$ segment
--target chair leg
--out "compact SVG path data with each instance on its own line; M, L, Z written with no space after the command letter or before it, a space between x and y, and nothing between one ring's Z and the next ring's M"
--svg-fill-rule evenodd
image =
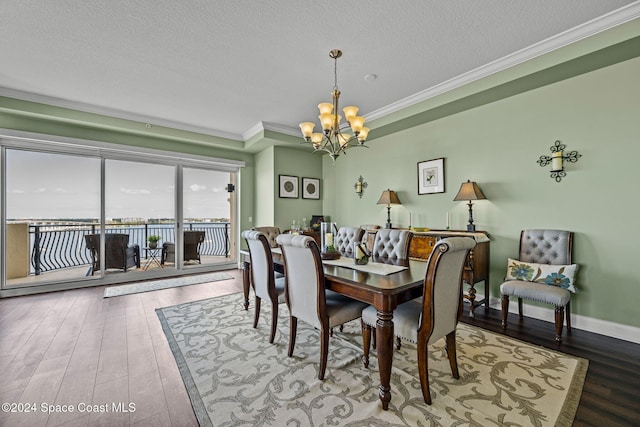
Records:
M329 338L329 331L323 327L322 327L320 332L321 336L321 345L320 364L318 376L318 380L324 380L325 373L326 369L328 356Z
M555 339L556 343L560 344L562 340L562 333L564 318L564 307L562 306L556 306L555 309L555 329L556 335Z
M290 331L289 338L288 357L292 357L293 351L295 344L297 329L297 318L292 316L290 316Z
M269 343L273 344L275 337L277 325L278 313L278 304L277 300L274 302L272 302L272 312L271 327Z
M376 349L377 333L376 334L375 329L373 326L373 333L371 343L372 341L372 347L374 350Z
M502 320L502 324L503 328L506 328L507 324L508 311L509 305L509 296L507 295L503 295L501 299Z
M368 325L361 321L362 332L363 342L363 366L367 369L369 366L369 355L371 340L371 335L372 328Z
M523 318L523 305L522 298L518 298L518 307L519 317L521 321Z
M429 405L431 404L431 399L429 387L428 370L428 351L426 343L418 343L417 352L418 360L419 376L423 397L425 403Z
M253 328L257 328L259 317L261 302L261 298L257 296L255 298L255 310L254 319Z
M567 332L569 333L571 330L570 310L570 302L568 302L565 307L566 314L566 318Z
M449 361L451 369L452 374L455 379L459 379L459 372L457 362L457 357L456 334L455 330L446 336L446 342L447 354Z

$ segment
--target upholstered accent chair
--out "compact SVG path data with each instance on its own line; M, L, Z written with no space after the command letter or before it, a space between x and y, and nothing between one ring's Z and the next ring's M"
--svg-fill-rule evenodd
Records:
M467 237L450 237L438 241L428 259L424 283L423 297L399 305L393 313L394 331L396 336L417 344L418 368L424 402L431 405L431 397L429 389L428 364L428 346L441 338L446 336L446 349L453 377L459 379L456 348L456 326L462 314L462 270L468 253L475 245L475 241ZM371 332L377 321L377 312L374 306L369 306L362 312L362 325L364 354L363 361L366 368L369 363L369 349L371 341Z
M567 332L571 331L570 310L570 304L571 292L565 287L553 285L554 280L561 279L573 288L573 286L563 274L552 273L547 279L534 277L546 266L574 267L572 260L573 232L560 230L530 229L521 231L519 250L519 262L527 264L519 264L515 267L523 266L524 272L531 271L531 277L520 277L517 272L514 280L510 280L509 273L506 280L500 287L502 298L502 326L506 329L510 296L518 298L518 308L519 318L523 320L522 300L527 299L553 305L555 306L555 341L561 344L564 319L566 313ZM531 263L540 264L540 267L530 266Z
M118 233L107 233L105 236L105 269L121 269L126 272L129 267L135 267L140 268L140 249L138 244L129 245L129 235ZM85 239L86 248L90 251L91 263L90 269L87 275L92 274L101 269L100 262L100 234L86 234Z
M336 250L341 253L342 256L347 257L353 257L353 243L357 241L362 241L365 232L364 229L357 227L352 227L344 226L339 228L335 238L334 245Z
M251 261L251 279L255 294L255 310L253 327L257 328L262 299L268 300L272 306L272 314L270 335L269 342L274 343L277 324L278 314L278 305L285 301L284 296L285 278L280 278L276 279L274 272L273 262L271 249L267 237L261 232L254 230L247 230L242 233L242 237L246 240L250 255Z
M373 259L377 261L378 259L391 260L409 259L409 248L412 236L412 234L409 230L387 229L380 229L376 234L373 245L372 252Z
M272 248L279 247L276 241L276 237L281 234L279 227L273 226L262 226L260 227L255 227L251 228L264 234Z
M331 328L359 318L366 304L325 289L323 267L318 245L312 237L301 235L288 235L284 234L277 237L277 241L281 246L285 263L285 297L290 313L290 331L288 351L288 356L292 357L295 344L298 318L299 319L320 330L321 344L320 365L318 373L318 379L323 381L326 369L329 345L329 333Z
M196 231L188 230L184 232L184 240L183 244L184 252L184 263L194 261L201 264L200 248L205 239L205 231ZM175 243L171 242L164 242L161 258L161 264L168 262L175 263Z

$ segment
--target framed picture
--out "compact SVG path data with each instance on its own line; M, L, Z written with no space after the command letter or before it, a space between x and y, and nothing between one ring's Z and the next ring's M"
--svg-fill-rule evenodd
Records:
M314 231L320 231L321 224L324 220L324 216L320 215L312 215L310 226Z
M298 177L295 176L279 175L279 198L299 198L298 181Z
M302 199L320 199L320 179L302 177Z
M440 158L421 162L418 162L418 194L420 195L425 194L444 193L445 189L444 174L444 158Z

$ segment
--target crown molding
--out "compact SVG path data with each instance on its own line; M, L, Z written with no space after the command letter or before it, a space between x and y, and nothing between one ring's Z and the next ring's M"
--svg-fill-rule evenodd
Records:
M365 116L367 120L375 120L396 112L481 79L505 70L530 60L618 26L640 17L640 0L635 2L614 11L532 45L494 61L424 90L374 111Z
M243 141L241 135L221 131L210 128L188 124L181 122L149 116L143 114L128 112L122 110L94 105L40 94L12 89L4 87L0 87L0 96L49 105L51 106L71 109L87 113L92 113L121 119L133 121L190 132L238 141Z

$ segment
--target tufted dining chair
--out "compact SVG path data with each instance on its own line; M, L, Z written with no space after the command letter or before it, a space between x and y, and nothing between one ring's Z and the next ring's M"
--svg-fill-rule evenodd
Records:
M342 256L347 257L353 257L353 243L362 241L365 231L364 229L357 227L353 227L343 226L338 229L335 239L334 244L336 250L341 253Z
M374 260L379 259L395 260L402 259L408 259L409 250L412 234L409 230L387 229L380 229L376 234L373 245L372 252L372 256Z
M259 231L265 235L269 244L271 248L279 247L276 241L276 237L281 233L279 227L273 226L262 226L260 227L253 227L252 230Z
M284 302L284 291L285 281L284 277L276 278L274 272L274 267L271 249L267 237L261 232L254 230L247 230L242 232L242 237L246 240L249 251L251 262L251 278L255 293L255 311L253 327L257 328L262 298L268 300L272 306L272 311L271 328L269 342L273 344L275 336L278 314L278 305Z
M363 238L366 242L366 248L372 253L373 244L375 237L377 233L381 228L381 226L374 224L364 224L359 227L365 230L365 234Z
M459 379L456 352L456 327L462 313L462 272L467 254L475 245L475 240L467 237L450 237L438 241L428 259L424 282L423 297L399 305L393 313L394 334L398 337L417 344L419 374L424 402L431 405L431 397L429 389L428 364L428 346L441 338L446 336L446 351L453 377ZM369 363L369 349L371 341L371 333L377 322L377 311L374 306L368 306L362 314L363 348L364 352L363 361L366 368Z
M281 245L285 264L285 275L287 279L285 286L285 297L290 313L290 331L288 351L288 356L292 357L295 344L298 319L320 330L321 345L320 350L320 364L318 374L318 379L323 381L326 369L329 345L329 333L331 328L359 318L367 304L352 299L329 290L325 290L325 282L321 257L317 244L312 237L301 235L290 235L284 234L277 237L277 242Z
M569 275L569 269L574 273L577 267L572 261L573 232L560 230L531 229L521 231L519 247L519 261L509 260L513 265L509 266L505 282L500 287L502 298L502 326L506 329L510 297L517 297L519 318L523 320L522 300L527 299L555 306L555 341L561 344L564 318L566 313L567 332L571 331L570 312L570 302L571 294L570 290L575 291L573 284L573 273ZM555 265L558 272L547 274L543 272L552 269Z

